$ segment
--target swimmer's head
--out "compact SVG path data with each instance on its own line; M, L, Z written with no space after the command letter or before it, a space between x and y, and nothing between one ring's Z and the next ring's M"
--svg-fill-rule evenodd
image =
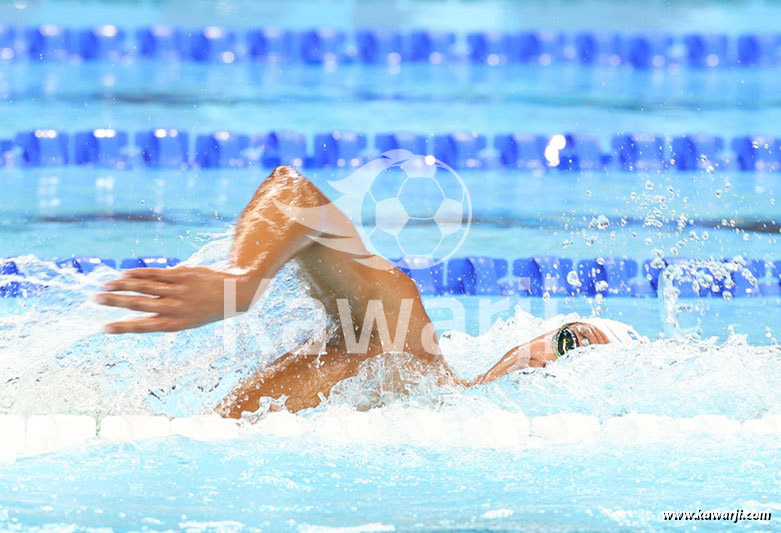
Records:
M632 326L613 320L598 318L589 318L576 322L568 323L555 333L552 340L552 349L557 358L576 348L598 344L621 344L628 345L640 342L640 337Z

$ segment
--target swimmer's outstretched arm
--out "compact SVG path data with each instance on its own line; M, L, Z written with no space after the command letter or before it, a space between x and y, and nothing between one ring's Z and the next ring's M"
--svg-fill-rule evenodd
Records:
M457 378L441 357L432 325L422 305L415 283L399 270L367 251L349 219L310 182L290 167L278 167L260 186L238 220L230 262L241 271L237 273L222 272L202 267L150 268L127 270L121 278L106 283L104 292L96 296L98 303L152 314L141 318L108 324L105 328L108 333L140 333L183 330L198 327L225 318L225 286L236 284L236 311L246 311L262 290L264 280L271 279L287 261L299 256L312 273L318 276L321 291L347 299L355 323L363 319L369 301L381 301L389 324L396 324L402 303L411 302L412 308L403 345L376 343L376 330L371 337L377 353L401 351L420 356L434 371L446 376L454 383L467 384ZM488 371L469 385L486 383L516 370L530 366L541 366L556 358L551 345L555 330L510 351ZM292 398L304 372L300 369L272 381L277 384L293 383L285 394ZM348 377L355 372L337 371L329 383ZM425 346L423 340L429 329L432 343ZM333 345L338 353L347 353L344 345ZM320 391L313 385L313 391L327 393L329 386ZM132 291L135 295L117 294ZM591 334L584 329L584 338ZM591 343L602 343L595 338Z
M558 329L542 335L524 344L518 346L509 351L490 369L484 374L475 379L470 385L477 385L487 383L504 376L511 372L531 367L543 367L549 362L556 360L558 356L554 351L554 339L559 330ZM590 324L578 322L568 324L569 329L574 334L577 347L595 344L608 344L609 340L602 331Z
M225 318L225 285L236 283L236 311L246 311L259 293L262 281L269 279L288 261L307 248L312 246L317 238L332 233L339 236L354 234L355 230L348 218L340 211L310 182L290 167L277 167L261 185L237 222L231 258L232 265L241 269L242 273L225 273L202 267L179 267L167 269L144 268L125 271L121 278L109 282L104 286L105 292L97 295L95 300L104 305L123 308L154 314L130 320L108 324L104 329L109 333L127 333L168 332L194 328ZM357 239L346 239L354 247L358 246L357 254L368 254ZM115 294L118 292L134 292L138 295ZM305 220L316 215L317 220ZM299 209L305 214L294 212Z

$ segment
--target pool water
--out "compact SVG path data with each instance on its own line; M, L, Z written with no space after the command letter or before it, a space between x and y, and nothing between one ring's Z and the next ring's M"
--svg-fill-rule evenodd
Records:
M678 419L717 414L742 423L781 412L780 297L732 298L529 297L492 295L425 296L425 305L438 327L447 360L466 379L483 372L515 345L575 315L597 314L631 323L650 342L628 349L612 346L591 348L539 371L517 373L473 390L442 389L423 382L406 397L366 401L381 386L382 370L366 368L319 407L299 414L272 413L244 426L240 438L206 443L180 437L117 443L94 441L0 465L0 530L425 531L568 531L717 529L719 522L664 522L663 511L713 510L780 511L779 436L717 430L652 439L583 439L570 443L525 437L527 418L577 412L603 424L634 412ZM135 132L164 126L196 134L227 130L250 134L289 129L311 136L327 131L443 133L468 130L489 136L517 132L551 135L568 131L597 137L605 149L617 133L687 134L780 136L777 67L653 70L567 64L486 66L460 62L388 65L222 64L131 60L116 62L0 62L0 140L37 127L73 133L103 127ZM231 322L241 341L227 348L228 327L219 324L176 334L107 338L99 328L124 313L95 305L90 298L116 271L100 268L89 274L56 271L53 261L78 255L112 259L164 255L214 267L225 264L233 222L270 168L160 170L137 165L125 170L84 166L32 167L0 166L0 258L10 258L47 290L30 298L0 298L0 414L165 415L176 418L208 412L235 385L312 332L312 315L286 305L304 289L293 268L284 269L257 308ZM734 258L781 261L778 172L674 171L532 172L490 167L457 171L470 195L473 222L457 255L506 259L548 255L576 260L618 256L641 262L657 255L717 262ZM0 20L21 26L54 22L70 27L112 23L129 29L159 22L194 28L202 25L357 28L381 25L448 29L456 31L536 29L705 32L718 28L730 34L774 31L781 7L767 2L650 4L634 2L399 2L261 3L233 0L141 3L16 2L0 5ZM349 170L310 168L304 172L333 200ZM425 251L438 236L426 224L409 228L408 243ZM398 253L394 242L379 240L371 244L390 258ZM445 299L452 298L463 312L463 321L452 321ZM480 309L492 305L490 320L481 323ZM778 527L776 518L760 525L768 531ZM410 208L428 209L426 197Z
M137 529L160 530L368 531L467 530L581 531L628 530L657 530L665 526L658 521L663 511L680 507L684 499L704 508L763 508L778 512L778 503L768 503L768 492L755 484L775 462L777 442L758 448L748 443L692 440L684 442L607 449L603 446L564 445L515 451L466 448L363 444L328 444L304 438L254 437L223 444L211 445L180 439L131 445L106 445L21 463L14 470L15 482L24 488L11 493L19 503L6 513L28 527L100 526L123 530L133 523ZM66 481L57 472L67 460L70 480ZM689 480L686 490L670 491L668 487L680 485L682 477ZM724 529L724 524L702 522L703 529ZM707 471L703 471L702 456L708 456ZM118 478L123 489L117 493Z

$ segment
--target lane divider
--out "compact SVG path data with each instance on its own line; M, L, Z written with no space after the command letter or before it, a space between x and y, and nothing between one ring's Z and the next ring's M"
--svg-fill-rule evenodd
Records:
M672 277L671 282L683 298L704 297L728 298L737 297L781 297L781 260L771 261L738 258L726 259L719 263L676 257L646 260L641 263L633 259L609 257L576 260L545 255L517 258L511 262L506 259L481 256L455 257L441 264L426 256L408 256L396 262L416 283L424 296L452 295L491 295L545 297L656 297L660 284L660 277L667 267L677 267L687 270L687 275ZM26 277L23 268L15 260L0 260L0 297L21 298L33 297L47 288L40 281L36 283ZM83 255L55 262L55 267L86 275L98 268L116 268L117 263L111 259ZM152 267L165 268L178 265L179 259L167 257L124 258L119 264L120 269Z
M422 134L410 132L377 133L370 144L368 134L348 131L331 131L308 136L301 132L285 131L251 134L226 131L196 134L193 143L189 132L180 129L162 128L131 133L111 128L99 128L72 134L53 129L37 129L17 133L13 139L0 139L0 167L54 167L68 165L87 165L112 169L143 168L158 169L272 167L280 165L308 168L356 168L389 150L404 149L418 155L430 155L456 169L515 169L527 171L601 172L611 171L640 172L688 171L711 172L718 170L753 172L773 172L781 170L781 137L743 135L733 138L728 145L720 135L690 134L671 137L640 133L621 133L613 136L609 149L603 149L598 138L584 134L564 133L545 135L522 133L497 134L491 139L485 135L469 132Z
M160 25L145 27L134 32L112 25L83 28L69 28L52 24L30 27L0 26L0 60L57 61L119 61L127 58L218 63L229 64L248 61L297 62L308 64L362 63L373 64L468 62L493 66L512 64L531 64L543 66L560 63L608 67L628 66L636 69L741 67L778 66L781 62L781 39L778 33L729 35L721 33L627 33L594 31L570 32L552 31L478 32L463 34L447 31L421 29L405 30L365 28L350 32L329 28L290 30L275 28L256 28L245 30L214 26L194 28Z
M364 412L338 409L308 416L298 416L285 411L272 413L252 424L210 415L177 418L138 415L102 417L99 421L89 415L38 415L34 416L0 415L0 461L12 462L16 459L38 455L78 446L179 437L200 441L217 442L256 435L274 436L287 438L310 435L335 444L358 442L385 444L409 443L438 446L442 444L496 448L521 448L548 443L574 443L604 441L617 444L636 445L693 437L733 438L738 437L753 439L781 435L781 414L771 414L741 422L722 415L700 415L689 418L674 418L651 414L632 413L608 418L603 422L594 416L575 413L563 413L528 418L523 414L494 409L463 423L463 415L454 411L433 412L418 408L406 408L402 416L387 417L380 408ZM438 418L447 423L431 424L432 418Z

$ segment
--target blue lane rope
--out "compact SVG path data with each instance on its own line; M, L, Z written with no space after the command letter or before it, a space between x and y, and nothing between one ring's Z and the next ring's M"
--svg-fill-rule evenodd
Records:
M717 171L772 172L781 170L781 138L758 135L744 135L733 138L729 144L721 136L700 134L672 136L626 133L613 136L609 149L604 150L598 138L583 134L567 133L544 135L520 133L502 134L491 137L470 132L423 134L404 132L376 134L371 144L368 134L344 131L333 131L310 136L294 131L277 131L252 135L225 131L196 135L194 141L186 130L160 128L134 133L108 128L100 128L72 134L53 129L39 129L21 132L12 139L0 139L0 167L87 165L116 169L143 167L177 169L191 168L272 167L282 164L306 168L355 168L389 150L404 149L418 155L430 155L458 170L499 168L532 171L548 170L573 172L594 171L658 172L665 171Z
M213 26L194 28L159 25L142 28L134 32L110 25L87 28L69 28L52 24L30 27L0 26L0 61L20 60L37 61L116 61L129 57L173 61L215 62L227 64L252 61L300 62L310 64L336 63L395 64L402 62L440 63L461 61L492 66L511 64L534 64L544 66L556 63L568 63L611 68L625 65L637 69L652 69L684 66L694 68L777 66L781 63L781 39L777 33L729 35L721 33L625 33L596 31L568 32L552 31L478 32L466 34L426 29L400 30L385 28L367 28L348 32L330 28L295 30L260 28L244 30Z
M631 259L613 257L578 260L548 256L522 257L511 262L505 259L476 256L452 258L445 263L437 263L430 258L411 255L396 262L415 281L423 295L513 295L537 297L548 295L556 297L656 297L660 274L665 267L671 265L685 265L689 260L677 257L664 260L646 260L641 263ZM748 259L743 262L742 269L730 273L728 277L711 276L714 280L708 285L696 286L689 282L673 282L682 297L724 297L725 292L734 297L781 297L781 260L771 261ZM25 281L24 269L14 261L0 259L0 297L31 298L47 288L43 285ZM57 268L88 275L98 267L116 268L118 263L111 259L87 256L77 256L55 262ZM119 269L154 267L159 268L173 267L179 263L179 259L168 257L141 257L125 259L119 262ZM698 273L709 273L709 266L697 266Z

